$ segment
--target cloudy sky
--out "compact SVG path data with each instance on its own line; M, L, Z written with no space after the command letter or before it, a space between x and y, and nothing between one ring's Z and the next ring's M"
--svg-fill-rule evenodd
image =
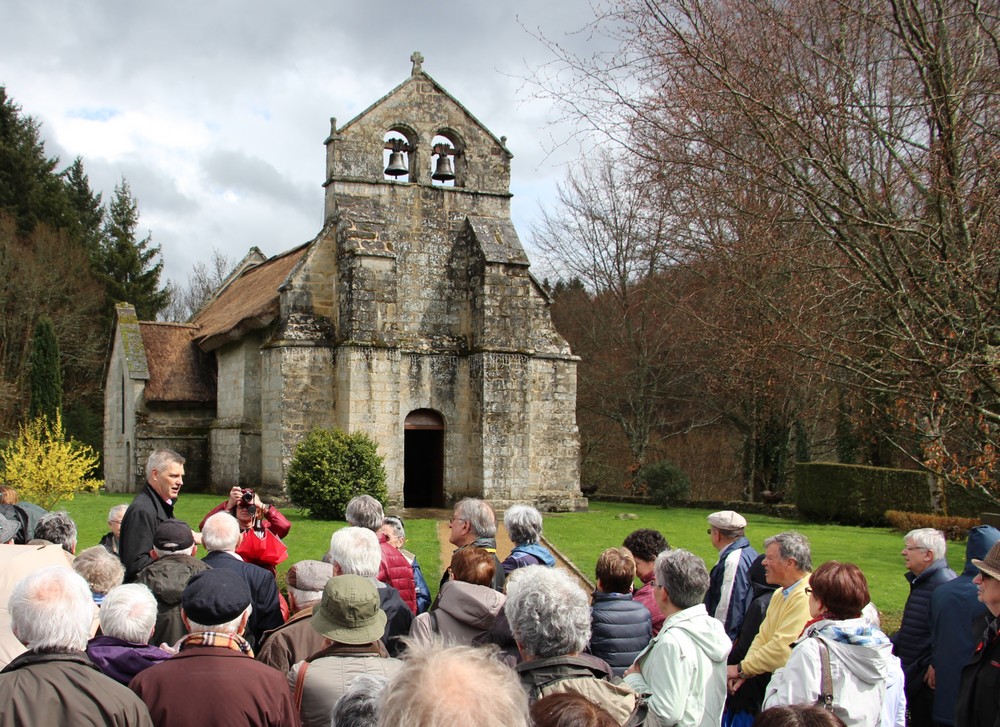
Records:
M118 180L125 176L140 204L140 235L148 233L162 246L167 279L184 280L195 261L208 262L215 247L237 261L254 244L270 256L314 237L323 221L324 142L332 116L342 125L410 75L410 52L421 50L427 71L496 135L506 137L512 160L513 218L525 243L541 206L551 204L555 188L578 153L575 144L556 146L553 140L565 136L551 102L538 100L526 77L552 57L536 35L585 53L597 42L584 28L593 16L588 0L477 1L299 0L283 3L261 0L177 0L163 4L120 0L4 0L0 7L0 82L21 109L41 122L47 152L67 165L79 154L93 186L108 201Z

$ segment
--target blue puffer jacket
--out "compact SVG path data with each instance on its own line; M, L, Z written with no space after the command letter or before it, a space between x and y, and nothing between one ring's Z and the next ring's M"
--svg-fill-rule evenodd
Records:
M946 560L943 558L932 563L920 574L915 577L910 571L904 575L910 583L910 594L905 605L900 628L892 638L894 654L900 658L903 667L908 700L910 696L910 691L918 689L931 662L931 601L933 593L939 586L955 578L956 574L948 566Z
M936 675L936 683L932 716L935 722L944 725L954 725L962 669L971 661L990 616L988 609L978 598L976 585L971 581L980 572L971 562L973 558L983 559L1000 537L1000 530L984 524L970 530L966 550L966 565L961 575L935 589L931 601L932 661Z
M652 637L652 625L649 610L641 603L634 601L630 593L609 593L594 591L591 611L592 635L588 649L589 653L606 661L612 668L615 675L620 677L633 662L638 653L646 647Z

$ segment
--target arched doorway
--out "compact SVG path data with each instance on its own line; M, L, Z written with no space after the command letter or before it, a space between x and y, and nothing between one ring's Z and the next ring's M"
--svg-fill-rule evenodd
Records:
M418 409L408 413L404 423L404 507L410 508L445 507L443 474L444 470L444 420L438 412L430 409Z

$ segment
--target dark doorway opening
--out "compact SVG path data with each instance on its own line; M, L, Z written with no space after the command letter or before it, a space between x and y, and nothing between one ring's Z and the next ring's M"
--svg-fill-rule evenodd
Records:
M408 414L404 423L404 508L445 508L444 483L444 422L439 413L429 409L419 409Z

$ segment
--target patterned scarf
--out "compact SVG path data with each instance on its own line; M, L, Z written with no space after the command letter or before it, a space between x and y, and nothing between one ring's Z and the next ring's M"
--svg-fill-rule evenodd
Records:
M847 621L821 621L809 629L811 633L821 635L829 641L861 646L877 646L890 643L888 637L878 628L863 619L851 619Z
M178 645L181 651L190 646L205 646L225 648L240 652L252 658L254 654L251 645L241 636L237 634L207 631L189 634L182 638Z

